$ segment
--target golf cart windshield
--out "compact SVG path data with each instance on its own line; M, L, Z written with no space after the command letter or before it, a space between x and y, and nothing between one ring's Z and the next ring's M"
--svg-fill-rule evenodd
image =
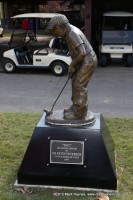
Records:
M132 25L133 19L132 17L120 17L106 16L104 19L102 35L102 43L105 44L129 44L133 43L133 29Z
M9 45L12 49L14 47L23 46L24 45L27 32L25 31L21 32L18 32L14 33L16 32L12 33L12 34L9 44Z
M26 13L18 15L17 15L12 17L14 24L13 28L13 32L9 43L10 47L14 48L12 47L22 46L27 42L28 38L28 32L30 32L34 34L36 38L42 36L44 37L44 35L47 41L53 35L49 33L47 33L46 29L49 22L51 18L60 14L56 13Z

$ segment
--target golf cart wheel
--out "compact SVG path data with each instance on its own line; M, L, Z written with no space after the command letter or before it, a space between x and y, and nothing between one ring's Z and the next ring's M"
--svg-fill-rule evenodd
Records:
M9 60L11 59L7 59L3 61L3 70L8 73L12 73L16 70L16 66L13 61Z
M100 65L101 67L105 67L107 64L107 56L105 54L101 54L100 57Z
M60 76L64 75L67 71L67 65L64 63L60 61L59 61L52 63L52 64L51 68L53 73L58 76Z
M133 56L130 54L128 54L127 57L127 67L132 67L133 63Z

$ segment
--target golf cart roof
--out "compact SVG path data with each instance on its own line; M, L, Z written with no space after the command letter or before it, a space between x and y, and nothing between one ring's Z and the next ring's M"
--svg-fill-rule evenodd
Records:
M61 14L58 13L26 13L22 14L16 15L12 17L13 19L20 18L53 18L53 17Z
M116 11L111 11L113 12L109 12L103 13L103 16L116 17L133 17L133 13L128 12Z

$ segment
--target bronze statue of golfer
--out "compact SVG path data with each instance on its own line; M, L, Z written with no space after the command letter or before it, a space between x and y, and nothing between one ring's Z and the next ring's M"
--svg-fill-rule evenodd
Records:
M81 30L74 26L70 24L66 16L62 15L59 15L52 18L47 28L50 32L54 33L57 36L65 38L68 46L69 52L72 58L72 61L68 69L68 76L71 77L72 93L72 98L71 96L72 104L69 109L64 109L64 118L69 119L83 119L87 116L88 108L88 97L87 86L94 71L97 64L97 58L95 53L92 47L86 37L82 32Z

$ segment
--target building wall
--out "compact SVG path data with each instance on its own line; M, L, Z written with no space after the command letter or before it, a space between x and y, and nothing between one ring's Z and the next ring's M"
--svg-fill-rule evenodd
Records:
M88 39L91 40L91 22L92 24L91 19L92 13L91 15L92 11L92 0L85 0L85 34Z

